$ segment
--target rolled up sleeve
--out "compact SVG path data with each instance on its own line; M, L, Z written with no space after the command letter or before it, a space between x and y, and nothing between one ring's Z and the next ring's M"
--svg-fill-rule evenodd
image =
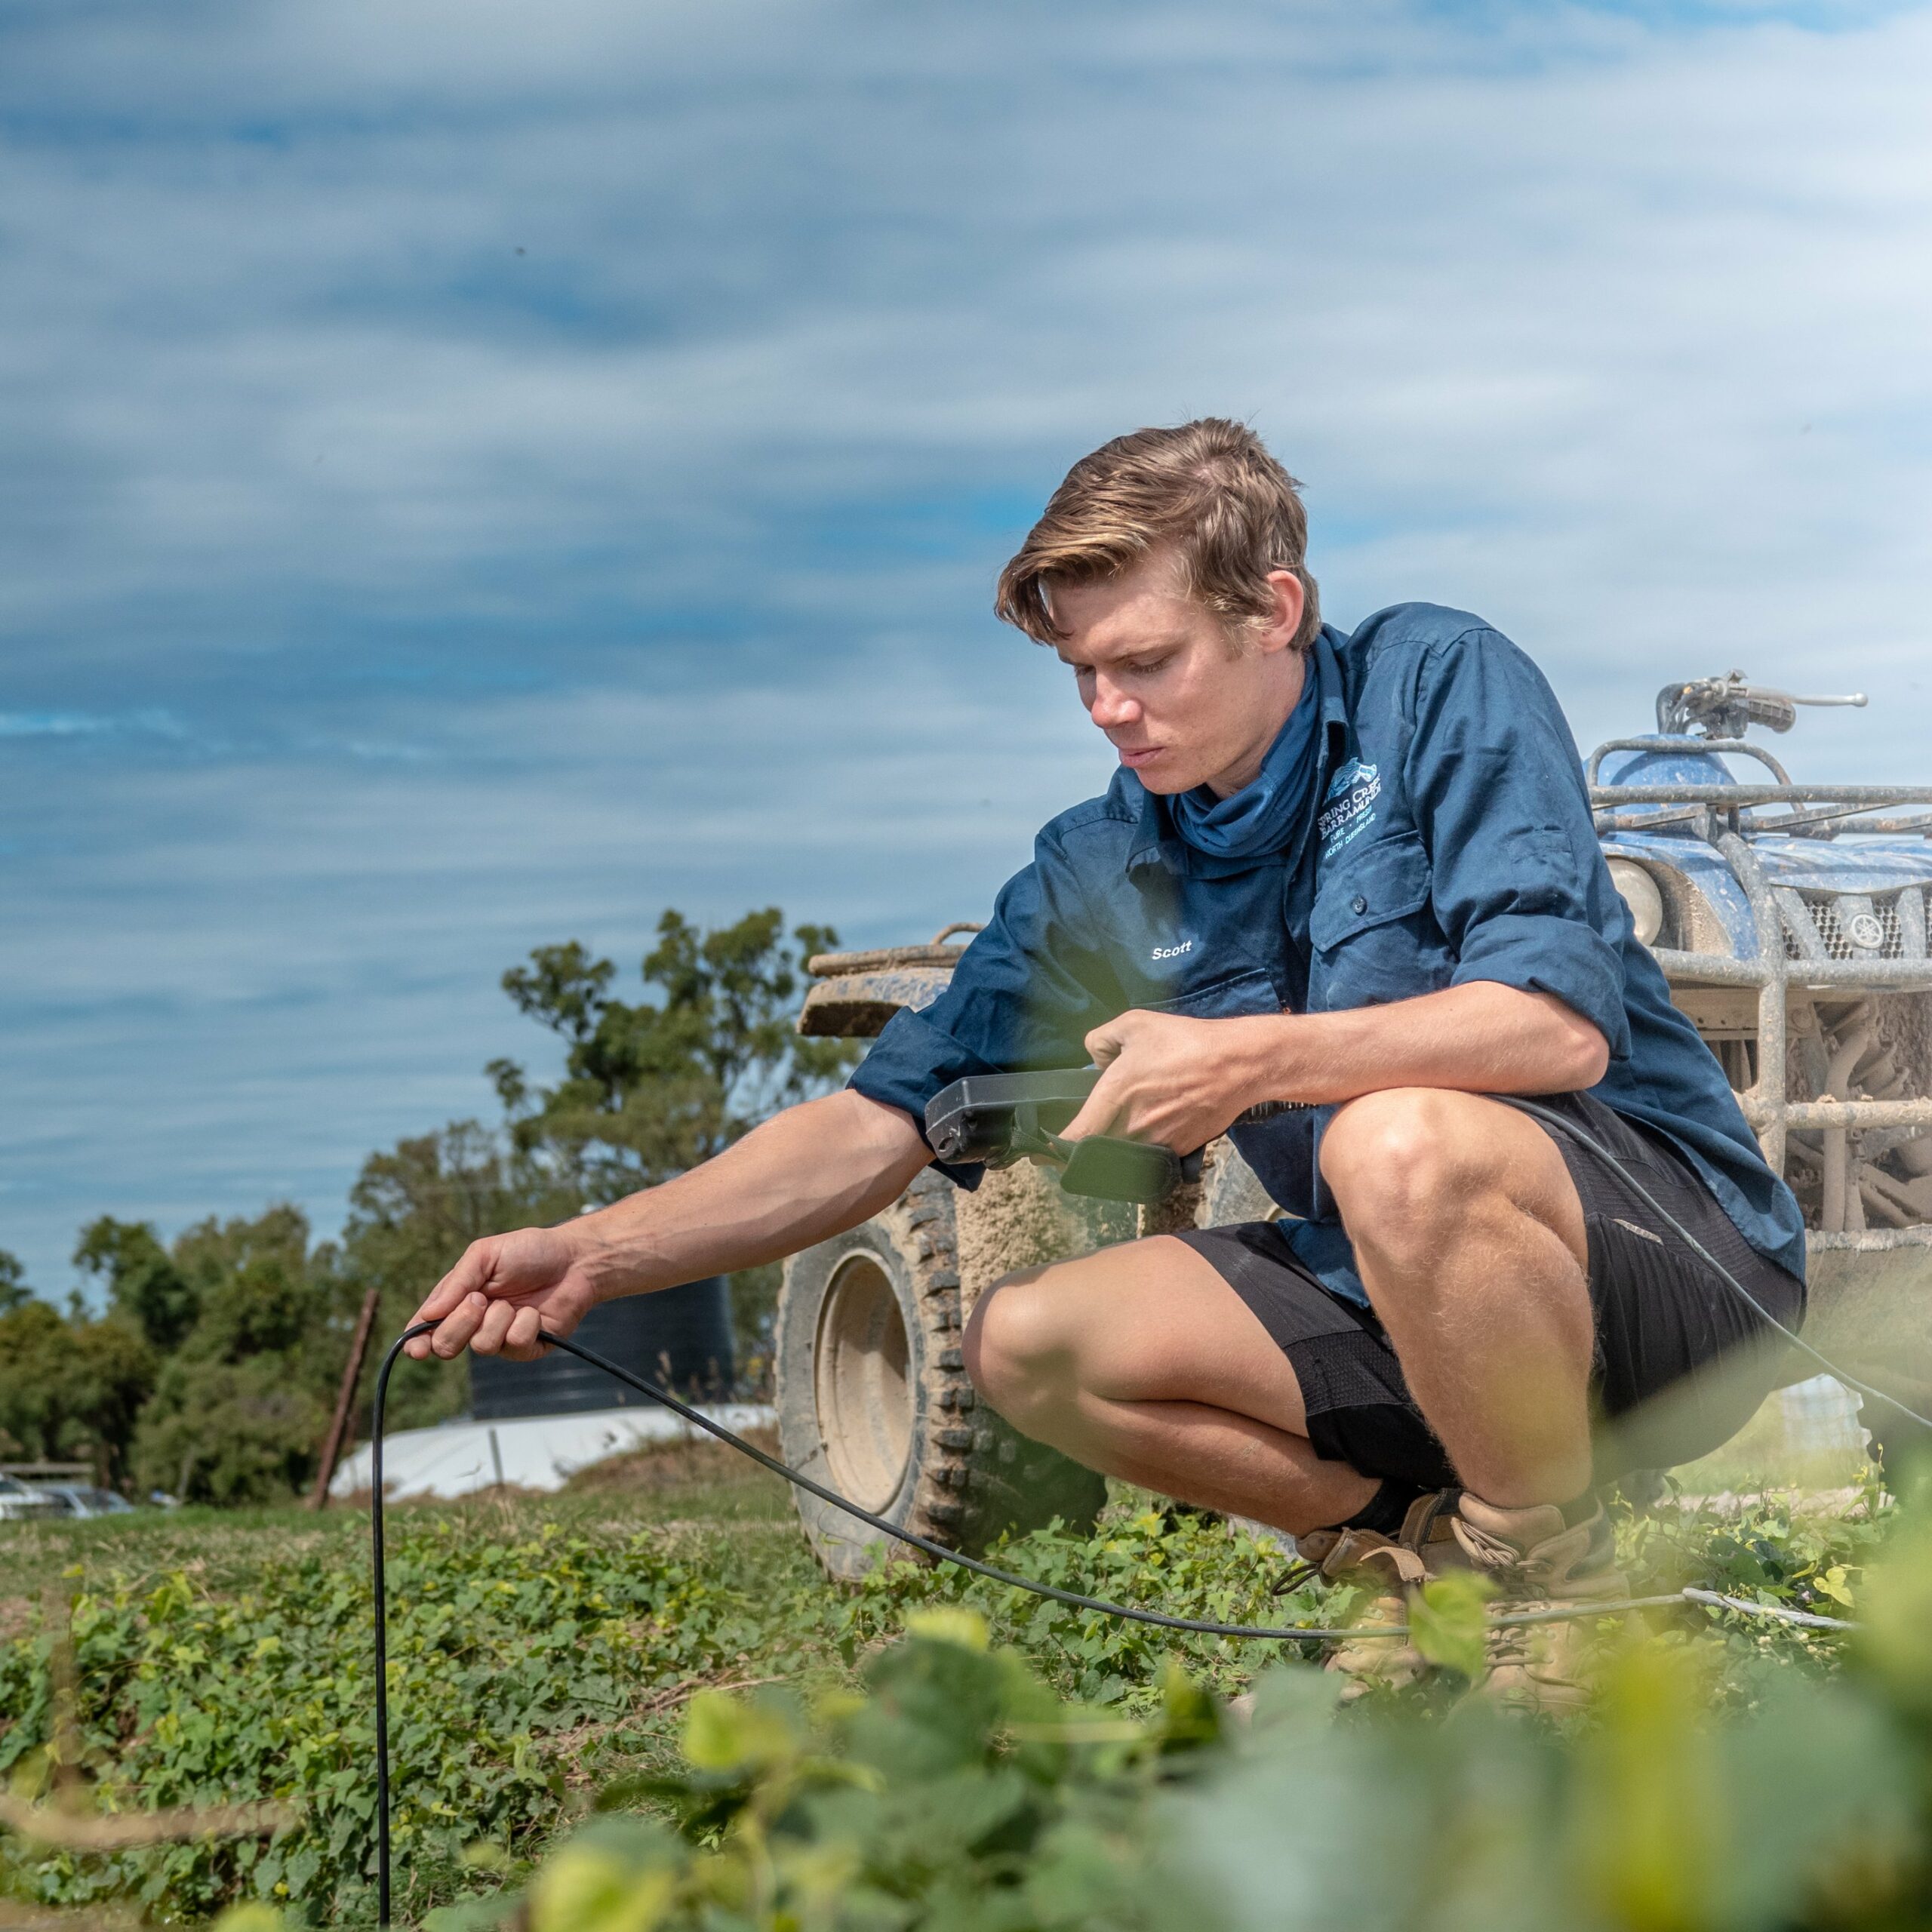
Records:
M923 1011L896 1014L847 1082L851 1089L909 1114L924 1134L925 1106L946 1084L968 1075L1085 1065L1084 1035L1108 1015L1081 976L1093 972L1071 872L1058 848L1043 838L1032 864L1003 888L992 918L961 957L946 992ZM970 1189L984 1171L980 1165L935 1163L951 1179Z
M1452 983L1487 980L1553 995L1598 1029L1614 1059L1627 1059L1631 1047L1620 945L1625 915L1603 859L1591 817L1580 761L1555 695L1530 659L1498 632L1477 627L1432 649L1423 658L1414 694L1414 727L1405 768L1408 795L1432 865L1433 911L1458 957Z

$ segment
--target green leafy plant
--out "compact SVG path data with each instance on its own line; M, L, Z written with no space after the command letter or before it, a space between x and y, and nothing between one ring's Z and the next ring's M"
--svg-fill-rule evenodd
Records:
M694 1708L681 1774L606 1799L669 1798L676 1832L643 1822L586 1832L554 1855L523 1897L438 1916L437 1932L461 1932L521 1912L532 1932L735 1932L888 1926L957 1932L1103 1927L1148 1932L1293 1932L1327 1927L1614 1927L1637 1932L1774 1932L1774 1928L1882 1928L1922 1923L1932 1900L1932 1529L1914 1530L1874 1583L1874 1626L1842 1676L1786 1672L1744 1706L1713 1709L1724 1644L1681 1630L1633 1638L1610 1653L1590 1721L1561 1730L1470 1702L1445 1724L1397 1705L1337 1716L1332 1680L1288 1666L1263 1678L1248 1722L1235 1725L1181 1674L1167 1675L1159 1705L1136 1720L1059 1702L1013 1651L989 1651L980 1629L912 1621L906 1638L871 1662L863 1698L821 1703L814 1728L795 1704ZM1466 1622L1481 1593L1446 1592L1431 1604L1435 1641L1458 1670L1474 1668Z
M200 1915L238 1894L355 1909L372 1871L374 1786L368 1582L363 1566L311 1558L275 1568L238 1596L212 1596L179 1572L143 1592L81 1593L70 1613L84 1764L106 1809L155 1809L272 1798L294 1808L296 1823L264 1844L198 1842L93 1859L63 1854L36 1862L15 1885L42 1903L84 1904L128 1898L168 1915ZM666 1679L701 1675L738 1650L735 1606L652 1540L571 1537L555 1531L524 1540L470 1541L447 1521L403 1534L392 1552L390 1689L395 1703L395 1846L413 1883L447 1884L478 1838L512 1848L556 1813L562 1789L552 1744L580 1726L614 1724ZM33 1780L51 1735L52 1629L0 1649L0 1770Z
M1089 1616L951 1571L893 1561L849 1591L826 1586L761 1478L669 1503L681 1527L636 1529L637 1500L617 1491L400 1512L392 1527L391 1675L399 1915L617 1928L1116 1927L1169 1932L1326 1925L1832 1928L1875 1932L1916 1921L1932 1823L1932 1531L1890 1518L1678 1512L1621 1523L1626 1562L1790 1601L1833 1581L1870 1626L1860 1644L1689 1607L1652 1617L1646 1642L1612 1660L1593 1720L1561 1734L1458 1700L1474 1665L1475 1595L1438 1588L1421 1619L1443 1666L1434 1694L1340 1711L1310 1647L1187 1638ZM74 1552L75 1746L57 1746L52 1641L66 1614L0 1642L0 1774L23 1804L42 1802L58 1757L108 1815L269 1804L288 1819L268 1837L52 1850L0 1832L0 1900L190 1921L251 1900L297 1923L367 1924L373 1917L374 1750L366 1559L354 1523L265 1516L252 1531L210 1512L105 1540L36 1527L34 1547ZM1277 1590L1285 1561L1271 1544L1126 1493L1091 1537L1051 1530L1011 1544L999 1560L1044 1582L1232 1622L1345 1622L1361 1603L1353 1591ZM98 1574L151 1546L158 1574ZM1230 1718L1226 1699L1252 1691L1251 1716Z

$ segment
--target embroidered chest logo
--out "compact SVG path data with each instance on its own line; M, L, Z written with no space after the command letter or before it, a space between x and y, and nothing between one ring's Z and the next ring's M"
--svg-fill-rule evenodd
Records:
M1151 958L1155 961L1164 961L1181 957L1193 950L1195 941L1191 938L1171 946L1157 946L1152 950Z
M1352 841L1374 822L1374 805L1381 790L1378 766L1352 758L1337 771L1331 782L1318 823L1323 858L1330 858Z

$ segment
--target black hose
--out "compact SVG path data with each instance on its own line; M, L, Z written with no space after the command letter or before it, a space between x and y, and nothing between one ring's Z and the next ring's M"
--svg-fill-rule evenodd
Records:
M1321 1642L1367 1636L1397 1638L1407 1635L1407 1625L1361 1629L1306 1626L1252 1626L1183 1618L1100 1599L1032 1580L954 1550L868 1511L786 1465L663 1389L565 1337L544 1332L539 1339L572 1353L739 1451L768 1469L884 1534L931 1556L1017 1589L1081 1609L1183 1632L1236 1638ZM405 1344L439 1325L427 1321L405 1329L386 1354L377 1381L371 1440L371 1498L374 1608L378 1817L378 1884L380 1923L389 1924L391 1862L387 1707L383 1443L386 1392L391 1371ZM1498 1625L1552 1621L1552 1613L1528 1612L1492 1618ZM1611 1606L1613 1610L1681 1601L1674 1595Z
M732 1447L774 1473L892 1539L1004 1586L1079 1609L1186 1634L1298 1643L1400 1638L1409 1634L1407 1624L1349 1628L1246 1626L1184 1618L1100 1599L1029 1580L955 1550L870 1512L786 1465L662 1388L565 1337L543 1332L539 1340L568 1351ZM379 1923L390 1924L391 1871L383 1447L386 1395L391 1371L405 1344L439 1325L426 1321L407 1328L389 1349L379 1371L374 1404L371 1468L377 1770ZM1770 1327L1847 1386L1886 1403L1930 1431L1932 1420L1849 1375L1774 1317L1635 1179L1619 1157L1562 1114L1519 1097L1491 1095L1583 1146L1601 1161ZM1495 1626L1527 1626L1694 1601L1762 1614L1777 1614L1771 1607L1749 1605L1702 1591L1687 1591L1606 1604L1501 1614L1485 1620ZM1843 1629L1839 1621L1783 1611L1785 1620Z

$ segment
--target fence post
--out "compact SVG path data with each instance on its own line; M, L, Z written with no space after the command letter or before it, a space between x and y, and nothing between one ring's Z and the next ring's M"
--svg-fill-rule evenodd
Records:
M358 1318L332 1419L321 1451L317 1480L308 1506L318 1512L326 1507L329 1487L345 1444L356 1386L366 1358L380 1302L380 1288L372 1284L366 1294Z

